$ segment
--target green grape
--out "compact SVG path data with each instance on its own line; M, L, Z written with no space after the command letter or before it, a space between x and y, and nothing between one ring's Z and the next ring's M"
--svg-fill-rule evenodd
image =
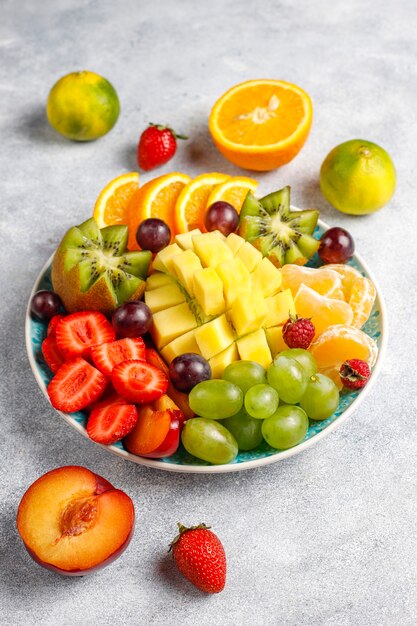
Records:
M241 409L237 414L222 421L222 423L232 434L236 439L239 449L244 451L251 450L259 446L263 439L262 432L262 421L254 418L247 414L245 410Z
M333 381L328 377L322 374L316 373L309 380L304 394L300 402L301 407L305 410L307 414L311 419L321 421L331 416L337 408L339 401L339 390Z
M309 377L317 372L317 364L314 358L310 352L306 350L299 348L293 348L295 349L290 349L280 352L279 356L284 356L289 357L294 359L301 364L304 368L309 379Z
M283 450L293 447L302 441L307 433L309 424L306 412L298 406L290 405L281 405L273 415L262 422L262 433L265 440L272 447Z
M280 400L288 404L295 404L299 402L305 391L308 380L306 373L303 367L299 362L292 358L285 356L278 355L268 369L267 374L268 383L278 392Z
M244 398L244 405L246 410L249 415L257 419L264 419L272 415L277 409L279 401L279 397L277 391L269 385L263 384L259 384L250 388L247 392Z
M213 464L225 464L230 462L237 456L238 450L238 445L232 433L226 428L214 420L198 417L187 420L184 425L181 436L183 445L189 453L198 458Z
M236 385L241 388L244 395L247 392L249 388L257 384L266 383L266 371L259 363L247 360L240 360L231 363L223 370L222 378Z
M238 412L242 407L243 403L243 394L240 388L229 381L213 379L198 383L191 391L189 395L189 404L191 409L199 416L212 419L223 419L231 416Z

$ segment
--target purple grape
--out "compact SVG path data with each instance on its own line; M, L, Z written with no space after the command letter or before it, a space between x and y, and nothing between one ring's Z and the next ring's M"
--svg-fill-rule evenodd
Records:
M48 322L53 317L59 313L62 305L60 297L52 291L42 290L35 293L31 301L31 313L37 318L42 321Z
M325 263L344 263L351 258L354 252L355 248L354 240L348 231L340 227L334 227L327 230L320 238L320 246L318 252L320 259Z
M174 386L180 391L188 393L191 389L199 383L211 379L211 368L207 360L198 354L192 353L185 353L176 357L171 363L169 367L169 376Z
M239 216L235 208L230 203L219 201L212 204L208 209L205 218L205 226L208 232L218 230L226 236L233 232L235 232L239 223Z
M116 333L119 338L126 337L138 337L146 333L150 328L152 321L152 314L148 306L143 301L137 301L133 302L129 302L122 305L113 313L112 320L113 327Z
M137 230L136 239L139 246L144 250L149 250L154 253L158 252L169 244L171 239L171 231L168 225L163 220L156 218L150 218L141 222Z

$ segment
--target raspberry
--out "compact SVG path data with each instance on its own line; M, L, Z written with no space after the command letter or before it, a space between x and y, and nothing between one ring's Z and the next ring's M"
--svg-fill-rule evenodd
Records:
M286 344L290 348L297 348L308 349L315 335L315 328L310 318L299 318L298 316L294 317L291 315L284 325L283 330L283 338Z
M345 387L352 390L357 390L363 388L369 380L371 373L370 367L366 361L359 359L350 359L343 363L339 371L341 380Z

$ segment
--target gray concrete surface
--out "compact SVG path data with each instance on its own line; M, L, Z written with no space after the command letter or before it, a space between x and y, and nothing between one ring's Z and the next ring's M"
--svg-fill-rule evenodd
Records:
M298 2L265 0L259 4L229 0L166 2L59 0L2 1L0 5L0 101L1 333L0 394L1 530L0 623L7 625L146 625L151 624L349 626L413 625L417 623L416 436L415 366L417 351L414 229L417 225L415 192L416 42L417 8L411 0L379 2L369 0ZM245 473L204 476L155 472L120 460L81 437L54 413L37 387L26 357L23 328L26 302L36 275L67 227L88 217L101 186L118 174L135 168L135 145L147 121L166 122L190 136L173 161L154 173L182 170L194 174L217 169L234 175L240 171L224 160L212 145L207 129L207 115L215 99L232 84L254 77L278 77L300 84L311 94L315 109L314 127L305 149L289 166L259 177L264 191L289 183L298 206L317 206L327 222L347 227L378 278L389 307L391 334L384 371L366 401L345 425L305 453L281 463ZM47 470L65 464L82 464L100 473L131 495L137 506L137 531L133 542L122 558L99 574L81 579L65 579L39 568L30 560L14 528L18 501L29 484ZM324 200L318 188L318 168L329 150L340 141L357 137L373 140L388 148L398 168L398 191L389 206L367 219L338 215ZM78 146L56 135L45 122L44 107L49 89L58 77L75 69L89 69L105 75L118 88L123 110L116 128L100 141ZM223 594L207 598L178 576L166 551L178 520L191 524L202 520L212 524L224 543L228 557L228 584Z

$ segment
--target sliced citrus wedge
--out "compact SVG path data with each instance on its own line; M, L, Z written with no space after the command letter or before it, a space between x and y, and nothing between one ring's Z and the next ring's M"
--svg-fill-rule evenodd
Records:
M333 325L323 332L313 343L310 347L310 351L316 360L319 370L323 372L332 368L338 368L346 360L354 358L362 359L368 362L370 368L375 364L378 352L377 344L371 337L359 329L349 325Z
M353 316L352 325L358 328L362 327L368 319L371 313L376 296L376 289L371 280L362 276L355 280L351 289L350 294L349 303L353 311Z
M356 279L362 277L362 275L359 270L349 265L345 264L327 264L325 269L330 269L337 272L341 278L342 284L342 289L343 289L346 301L349 301L351 289Z
M216 186L211 193L207 201L207 208L216 202L221 201L231 204L239 214L248 191L255 193L259 183L255 180L247 177L240 176L242 177L234 177Z
M150 218L159 218L166 222L171 230L172 235L176 234L175 219L175 208L177 200L181 192L191 179L188 175L181 173L171 173L152 179L142 186L132 198L129 205L129 237L128 246L130 250L134 250L139 249L136 239L136 232L139 225L143 220Z
M176 232L183 233L198 228L202 231L205 232L204 219L208 200L214 188L229 179L231 178L225 174L217 173L206 173L198 176L189 182L182 190L178 197L175 209L175 222Z
M342 289L342 283L340 275L336 272L326 267L316 268L312 268L291 264L286 264L281 269L283 289L290 289L294 298L303 283L318 293L326 297L344 300L344 293Z
M351 324L353 317L353 313L349 304L343 301L323 296L304 284L303 283L300 287L294 300L296 311L300 317L311 318L316 331L316 337L330 326L337 324Z
M93 216L100 228L116 224L128 224L128 209L129 203L132 197L139 188L139 175L136 171L130 173L124 174L115 178L106 185L97 198L94 209Z
M213 106L209 120L209 129L215 144L221 153L232 162L241 167L261 171L274 169L288 162L294 158L306 141L312 122L312 103L307 93L298 86L280 80L260 79L238 84L225 93Z

